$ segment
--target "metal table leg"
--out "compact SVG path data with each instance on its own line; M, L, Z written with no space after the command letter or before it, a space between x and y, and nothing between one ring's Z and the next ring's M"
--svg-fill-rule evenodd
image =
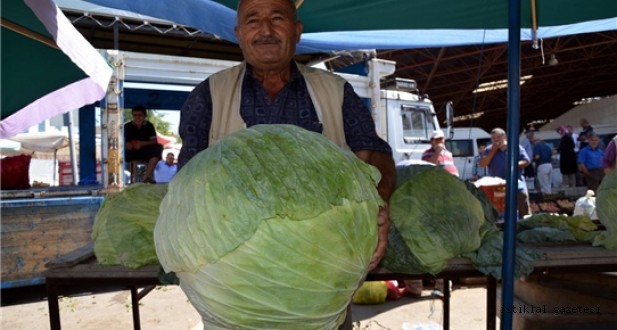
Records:
M496 296L497 280L491 276L487 276L487 286L486 301L487 305L486 324L486 330L496 330Z
M48 303L50 326L51 330L61 330L60 316L58 298L58 286L56 282L51 279L46 279L46 286Z
M140 330L140 325L139 304L139 296L137 291L137 287L133 285L130 289L131 293L132 314L133 318L133 326L134 330Z
M450 298L451 296L449 284L449 279L445 278L443 280L442 294L443 292L443 328L444 330L448 330L449 329L450 317Z

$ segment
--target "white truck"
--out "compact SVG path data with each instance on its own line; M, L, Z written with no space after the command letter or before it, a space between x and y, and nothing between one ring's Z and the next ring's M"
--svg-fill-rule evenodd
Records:
M429 139L432 132L441 128L432 101L420 95L415 81L408 79L395 79L395 85L388 89L381 89L381 79L395 73L395 62L381 59L371 59L367 61L368 76L342 73L337 73L349 82L359 96L370 101L369 107L374 118L378 134L392 146L394 162L398 163L405 160L413 162L420 161L422 152L430 147ZM212 74L221 70L238 64L238 62L217 60L175 57L160 55L127 52L117 53L108 50L109 62L116 65L116 86L109 89L107 100L107 109L121 108L119 93L123 97L126 108L140 103L151 109L179 109L182 104L177 102L173 105L165 106L174 102L166 102L165 98L173 97L183 102L191 88ZM117 150L122 150L122 139L116 123L121 123L125 120L117 116L122 112L114 111L103 111L103 128L102 132L103 150L110 149L109 155L117 154ZM101 162L109 168L103 172L105 183L121 184L116 178L121 177L123 165L113 160L118 158L110 157ZM449 133L453 116L453 106L449 103L444 105ZM167 95L172 90L174 95ZM141 95L141 99L135 95Z

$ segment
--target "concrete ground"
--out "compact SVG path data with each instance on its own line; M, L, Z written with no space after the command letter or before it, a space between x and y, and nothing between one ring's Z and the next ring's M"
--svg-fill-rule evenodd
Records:
M442 300L431 297L431 291L425 290L421 298L412 298L404 297L399 300L377 305L352 305L352 317L355 330L416 330L441 329L442 315ZM69 330L108 330L133 329L130 302L130 292L126 290L89 294L79 294L60 298L60 312L62 329ZM141 328L145 330L183 330L199 330L203 328L198 314L178 286L162 286L155 289L140 301ZM485 329L486 313L486 289L480 285L466 287L455 285L451 299L451 329ZM28 329L49 329L49 317L46 299L0 307L0 328L13 330Z

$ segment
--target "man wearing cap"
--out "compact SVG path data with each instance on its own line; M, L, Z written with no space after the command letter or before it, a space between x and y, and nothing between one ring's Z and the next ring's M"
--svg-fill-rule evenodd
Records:
M422 156L422 160L432 163L436 165L440 166L450 173L458 177L459 173L457 169L454 164L452 153L447 150L445 146L444 135L443 131L439 130L432 131L430 142L432 147L423 152Z

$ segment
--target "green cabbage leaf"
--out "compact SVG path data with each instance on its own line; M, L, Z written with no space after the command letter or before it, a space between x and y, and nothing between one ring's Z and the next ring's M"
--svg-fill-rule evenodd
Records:
M598 219L607 230L601 232L593 241L593 246L603 246L608 249L617 249L617 170L613 170L604 177L596 193L596 214L598 215Z

